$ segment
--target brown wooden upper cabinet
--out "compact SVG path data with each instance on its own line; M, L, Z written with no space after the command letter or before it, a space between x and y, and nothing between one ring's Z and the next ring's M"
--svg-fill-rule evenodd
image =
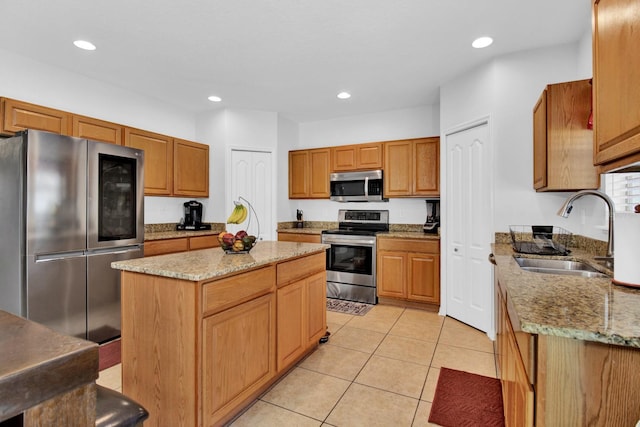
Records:
M204 197L209 197L209 146L207 145L179 139L173 139L174 156L173 179L173 194L177 196Z
M144 150L145 156L144 165L145 195L156 195L171 196L173 189L173 139L167 136L146 131L127 127L124 131L124 145L135 148Z
M384 142L384 197L412 197L439 196L439 137L430 137L417 139Z
M26 129L32 129L46 131L64 135L71 135L71 114L66 112L29 103L8 98L0 98L1 123L0 134L12 136L17 132Z
M640 3L636 0L595 0L593 4L593 29L594 115L595 149L594 164L603 165L602 172L634 162L640 161L640 54Z
M591 85L589 79L548 85L533 108L533 130L534 170L533 185L536 191L570 191L599 188L599 172L593 164L593 132L587 128L591 105Z
M72 115L72 136L119 145L122 145L122 136L123 126L117 124L79 115Z
M381 141L376 143L370 143L331 147L332 172L350 171L357 170L374 170L383 168L383 149Z
M331 154L330 148L318 148L320 149L299 150L289 151L289 199L329 199L329 173Z

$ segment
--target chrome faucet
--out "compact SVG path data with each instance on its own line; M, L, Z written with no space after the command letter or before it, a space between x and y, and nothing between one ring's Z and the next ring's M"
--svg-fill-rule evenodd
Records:
M613 245L614 237L613 239L614 221L614 204L610 197L600 191L592 190L582 190L569 197L558 212L558 215L567 218L572 210L574 201L586 195L592 195L601 198L607 204L609 211L608 238L607 247L607 252L605 257L596 257L596 259L604 260L611 266L613 266Z

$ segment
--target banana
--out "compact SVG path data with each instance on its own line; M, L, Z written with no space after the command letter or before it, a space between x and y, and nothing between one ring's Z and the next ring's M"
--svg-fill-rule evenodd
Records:
M243 222L246 218L248 214L247 208L242 204L236 204L232 213L228 218L227 221L228 224L239 224Z
M233 210L231 215L228 217L227 222L229 224L236 224L239 222L237 222L241 214L241 209L240 205L236 205Z
M248 215L248 211L246 207L244 205L240 205L242 211L240 216L236 223L236 224L240 224L244 222L246 219Z

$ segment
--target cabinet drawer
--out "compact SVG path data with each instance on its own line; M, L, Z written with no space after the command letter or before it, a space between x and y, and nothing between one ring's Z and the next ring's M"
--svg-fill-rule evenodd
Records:
M308 256L284 263L277 264L277 282L278 286L307 277L320 271L325 270L326 266L326 255L324 251L320 253Z
M308 234L302 233L298 234L290 233L278 233L278 241L300 242L317 243L321 243L321 236L317 234Z
M268 266L249 272L208 283L203 286L203 317L225 309L261 295L273 290L276 280L276 270L274 266Z
M205 236L198 236L189 238L189 249L192 250L208 248L219 247L220 245L216 235L207 235Z
M144 256L151 256L171 253L188 251L189 247L189 243L188 238L184 237L186 238L170 239L149 241L145 242L144 247Z
M380 250L396 251L419 252L438 254L440 253L438 240L431 240L427 241L408 239L380 238L377 242L377 249Z

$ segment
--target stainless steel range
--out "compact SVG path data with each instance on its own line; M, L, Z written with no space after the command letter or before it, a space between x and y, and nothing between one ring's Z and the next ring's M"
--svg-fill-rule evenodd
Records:
M330 245L327 255L326 267L327 271L327 297L373 304L377 304L376 279L376 233L389 230L389 210L339 210L338 220L339 224L339 229L322 231L322 242Z

